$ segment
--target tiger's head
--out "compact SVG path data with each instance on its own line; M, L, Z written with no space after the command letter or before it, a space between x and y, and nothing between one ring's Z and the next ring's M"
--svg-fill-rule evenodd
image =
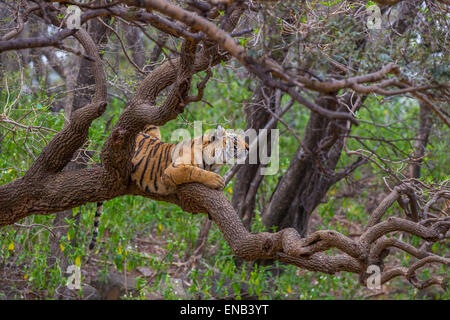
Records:
M245 141L244 136L236 133L231 130L226 130L219 125L215 130L202 136L202 154L205 170L217 172L222 165L230 164L234 160L241 160L245 159L248 153L249 147Z

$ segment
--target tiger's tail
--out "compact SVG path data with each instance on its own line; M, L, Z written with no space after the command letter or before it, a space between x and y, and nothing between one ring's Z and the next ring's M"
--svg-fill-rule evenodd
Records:
M103 208L103 202L97 202L97 207L94 219L94 230L91 242L89 246L89 250L92 250L95 246L97 240L98 232L98 227L99 223Z

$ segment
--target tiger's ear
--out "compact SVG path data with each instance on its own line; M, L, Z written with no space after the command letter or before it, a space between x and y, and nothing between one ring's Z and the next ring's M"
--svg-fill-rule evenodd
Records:
M223 138L221 137L225 136L226 131L223 127L219 125L215 131L214 135L217 139L219 138Z

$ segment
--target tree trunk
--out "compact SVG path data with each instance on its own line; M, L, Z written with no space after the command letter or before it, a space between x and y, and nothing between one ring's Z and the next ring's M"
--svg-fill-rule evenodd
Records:
M345 133L342 128L346 126L344 121L332 121L316 113L311 112L302 142L292 160L285 174L280 180L263 215L263 222L269 229L274 226L279 230L288 227L295 228L303 238L307 234L309 218L314 209L319 205L321 200L331 186L341 178L334 172L342 150ZM343 111L345 107L338 105L336 95L321 95L316 99L316 103L328 109ZM347 94L345 104L350 105L351 94Z
M425 149L428 143L429 136L432 126L432 112L424 103L420 103L420 120L419 129L416 138L414 142L414 149L413 156L415 160L409 164L408 170L410 178L420 178L421 174L421 166L422 160L425 154Z

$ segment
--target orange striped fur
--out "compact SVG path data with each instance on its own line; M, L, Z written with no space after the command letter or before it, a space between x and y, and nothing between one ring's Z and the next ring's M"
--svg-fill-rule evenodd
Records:
M162 142L159 127L148 125L136 138L135 152L132 161L133 167L131 177L132 181L144 191L165 195L175 193L177 185L192 182L201 183L211 188L221 190L224 186L224 180L217 172L227 159L243 159L248 154L248 145L242 137L227 131L220 126L212 133L176 144ZM95 228L89 249L93 249L95 245L102 208L102 203L98 203L94 221Z

